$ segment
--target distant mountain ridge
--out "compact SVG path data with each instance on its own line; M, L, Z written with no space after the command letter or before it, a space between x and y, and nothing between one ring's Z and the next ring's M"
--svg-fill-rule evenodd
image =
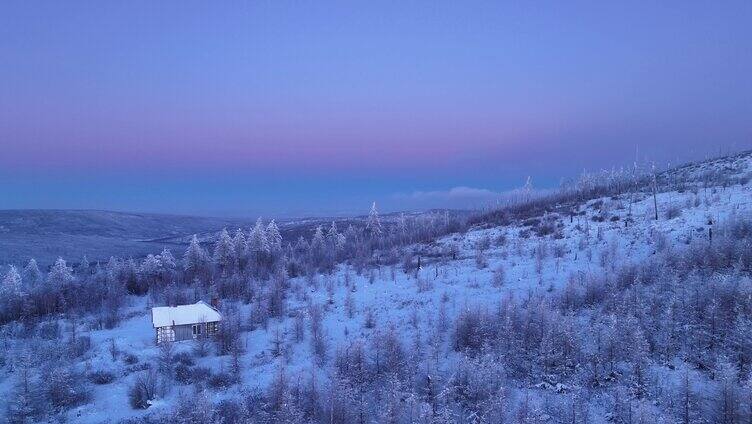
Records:
M157 253L164 247L174 245L169 239L187 234L218 231L227 226L247 226L253 224L252 220L141 213L130 213L95 210L0 210L0 264L23 264L34 256L41 265L48 265L60 255L76 264L85 254L89 260L105 260L112 255L140 256L149 253ZM176 255L183 253L176 250Z

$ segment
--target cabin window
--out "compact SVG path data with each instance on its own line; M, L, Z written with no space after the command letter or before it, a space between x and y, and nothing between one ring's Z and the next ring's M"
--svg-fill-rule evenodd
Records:
M192 330L194 338L200 336L201 334L201 324L193 324L192 326Z
M157 330L157 343L166 342L171 342L175 341L175 334L172 327L159 327Z

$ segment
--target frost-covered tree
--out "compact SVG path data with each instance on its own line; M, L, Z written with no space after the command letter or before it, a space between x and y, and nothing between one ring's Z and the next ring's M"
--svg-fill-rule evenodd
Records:
M163 283L169 282L174 278L177 266L177 262L175 258L169 249L164 248L160 254L158 258L162 266L162 274L161 278Z
M330 248L334 248L336 245L339 234L335 221L332 221L332 222L327 232L326 238Z
M49 273L47 277L47 282L54 287L59 287L67 284L73 281L72 271L67 265L65 260L59 257L55 262Z
M261 275L265 273L270 253L270 248L265 228L264 229L262 218L258 218L253 228L247 238L247 251L249 256L249 260L253 270L257 274Z
M326 255L327 251L326 246L326 240L321 226L318 226L315 231L313 236L311 240L309 257L313 267L326 267Z
M208 276L209 266L209 262L207 253L200 245L197 236L194 234L183 258L183 264L186 275L189 281L196 278L204 278Z
M370 210L366 225L366 230L370 232L373 237L377 237L381 236L383 230L381 224L378 211L377 209L376 202L373 202Z
M145 292L150 287L158 283L162 275L162 264L159 256L149 254L142 263L138 271L138 277L142 284Z
M247 260L246 239L244 231L240 228L238 228L235 233L233 239L233 243L236 259L237 257L237 266L240 271L245 269L248 261Z
M215 244L214 251L214 262L221 276L225 277L229 275L236 266L237 259L236 256L233 241L226 229L223 229L220 234Z
M23 303L22 296L22 279L15 266L11 265L0 283L0 320L10 320L20 315Z
M31 258L26 266L23 271L23 279L28 286L33 288L43 280L43 276L41 272L38 267L37 261L33 258Z
M22 280L21 276L14 265L10 265L9 268L4 277L0 289L4 295L20 295L22 288Z
M33 370L31 366L31 361L27 353L23 353L19 359L16 375L16 382L7 404L8 409L6 417L9 423L16 423L20 424L31 423L35 421L35 417L41 412L41 402L40 395L38 391L38 384L33 377Z
M88 278L88 277L91 273L90 263L86 255L84 255L79 266L77 270L77 274L82 278Z
M274 220L271 220L266 229L266 234L270 250L273 255L279 255L282 250L282 237L278 227Z

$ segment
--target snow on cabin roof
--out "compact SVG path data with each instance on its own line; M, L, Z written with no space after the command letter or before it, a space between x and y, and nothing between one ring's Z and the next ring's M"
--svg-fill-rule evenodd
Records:
M160 327L176 325L194 324L195 323L220 321L222 318L220 313L209 305L202 301L193 304L183 305L172 307L168 306L152 308L152 321L155 328Z

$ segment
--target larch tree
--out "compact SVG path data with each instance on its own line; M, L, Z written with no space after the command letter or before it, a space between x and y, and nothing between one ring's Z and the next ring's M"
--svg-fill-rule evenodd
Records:
M11 265L0 285L0 319L14 319L20 315L22 307L22 279L15 266Z
M377 237L382 234L382 228L377 207L376 202L373 202L369 214L366 226L366 228L373 236Z
M282 249L282 237L278 227L273 219L271 220L266 229L266 235L269 246L271 253L276 255L280 253Z
M310 256L312 263L314 267L323 266L324 264L324 257L326 253L326 240L321 226L318 226L311 240L310 249Z
M237 266L240 271L244 270L247 263L246 239L244 231L240 228L238 228L235 233L233 240L233 244L237 261Z
M160 254L159 259L162 266L161 270L162 272L162 280L164 283L168 283L174 278L176 267L176 259L168 248L164 248Z
M41 272L38 267L37 261L33 258L29 260L29 261L23 271L23 278L26 283L29 287L34 287L43 280L43 276Z
M143 283L144 289L147 289L159 281L162 273L162 265L158 256L149 253L142 263L138 271L138 277Z
M78 275L84 278L88 277L90 275L91 271L90 267L90 263L86 255L84 255L77 271Z
M235 253L233 241L226 229L223 229L218 239L215 244L214 251L214 261L221 276L225 277L229 275L235 267L237 259Z
M59 257L51 269L47 277L47 282L55 287L59 287L66 284L72 282L73 278L72 271L67 265L65 260Z
M3 279L1 288L3 294L11 294L16 295L20 294L22 287L22 280L21 276L14 265L10 265L8 270Z
M247 250L249 255L249 259L259 272L266 262L270 250L266 232L261 218L258 218L255 225L251 231L247 239Z
M204 249L200 245L197 236L194 234L191 240L190 244L185 253L183 259L185 272L187 277L192 279L206 274L208 270L208 256Z

